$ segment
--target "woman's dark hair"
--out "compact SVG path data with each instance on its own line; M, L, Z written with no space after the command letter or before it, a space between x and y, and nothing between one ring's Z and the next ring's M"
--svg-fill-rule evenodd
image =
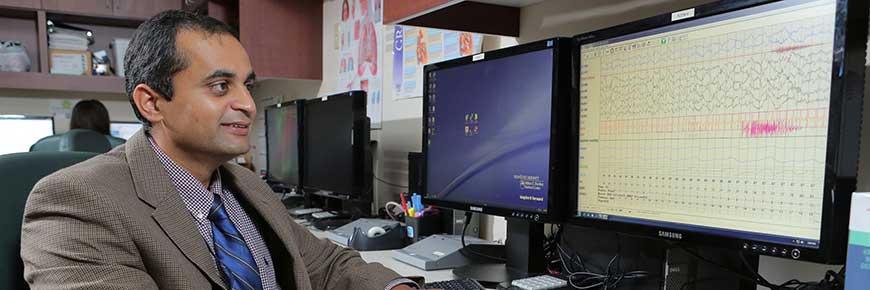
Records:
M96 100L85 100L77 103L72 110L70 129L88 129L93 130L105 135L109 135L110 131L110 120L108 112L104 105L100 102Z

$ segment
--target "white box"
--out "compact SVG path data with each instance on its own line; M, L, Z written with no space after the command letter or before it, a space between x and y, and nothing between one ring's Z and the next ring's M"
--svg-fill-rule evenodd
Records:
M845 290L865 290L870 289L870 193L853 193L850 215L848 247L847 252L846 275Z
M112 56L113 67L115 72L117 76L123 77L125 76L124 61L125 55L131 39L121 38L116 38L111 41L110 46L112 52Z

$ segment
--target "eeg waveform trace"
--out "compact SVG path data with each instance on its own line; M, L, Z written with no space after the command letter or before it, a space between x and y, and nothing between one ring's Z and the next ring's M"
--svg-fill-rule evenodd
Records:
M833 4L811 3L775 13L761 13L654 34L585 45L581 49L580 100L580 155L579 211L721 228L734 228L750 232L819 239L825 168L833 53L834 15Z

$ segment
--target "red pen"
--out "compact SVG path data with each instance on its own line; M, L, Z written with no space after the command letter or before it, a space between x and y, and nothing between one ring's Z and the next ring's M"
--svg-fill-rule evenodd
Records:
M406 202L405 193L403 192L404 193L400 193L401 200L401 204L404 212L407 216L409 214Z

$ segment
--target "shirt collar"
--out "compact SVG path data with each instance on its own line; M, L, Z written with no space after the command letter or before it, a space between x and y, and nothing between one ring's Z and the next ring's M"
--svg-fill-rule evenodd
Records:
M223 196L223 189L219 169L213 173L210 186L206 187L192 174L169 157L154 141L152 137L148 136L147 140L163 165L176 188L191 213L198 221L203 222L207 219L207 215L214 200L214 194Z

